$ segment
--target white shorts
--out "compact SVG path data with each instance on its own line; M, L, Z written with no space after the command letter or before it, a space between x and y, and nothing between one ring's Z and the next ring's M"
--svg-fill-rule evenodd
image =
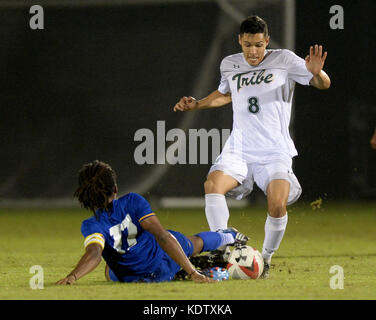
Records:
M209 170L209 174L212 172L217 170L222 171L232 177L241 184L228 192L226 196L239 200L247 196L252 192L254 182L266 195L267 188L270 182L278 179L287 180L290 184L290 191L287 204L290 205L297 201L302 193L302 189L292 169L292 158L281 156L281 159L275 160L269 163L264 164L256 163L248 163L239 156L233 153L222 153L216 160Z

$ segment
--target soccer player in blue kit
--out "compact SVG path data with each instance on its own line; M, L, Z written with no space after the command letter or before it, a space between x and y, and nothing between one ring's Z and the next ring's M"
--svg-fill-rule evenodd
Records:
M106 163L96 160L83 166L79 172L79 186L74 194L83 207L93 212L95 215L83 221L81 231L84 237L85 253L79 261L76 267L64 278L57 282L57 284L72 284L96 268L103 258L107 263L105 273L107 280L126 282L157 282L173 280L176 274L182 269L186 272L191 280L195 282L209 282L214 281L195 269L188 257L196 255L204 251L212 251L223 245L245 244L248 238L233 227L219 232L202 232L188 238L179 232L164 229L147 201L141 196L135 193L129 193L117 199L118 190L115 171Z

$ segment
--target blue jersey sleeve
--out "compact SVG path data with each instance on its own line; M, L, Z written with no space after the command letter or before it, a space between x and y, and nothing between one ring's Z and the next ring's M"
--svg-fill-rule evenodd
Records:
M100 244L102 246L102 250L104 248L105 240L101 226L94 218L89 218L91 219L84 220L81 226L81 232L85 239L84 240L84 247L86 248L89 244L96 243Z
M140 195L135 193L131 193L130 196L130 206L132 209L133 213L136 218L138 222L142 222L143 220L155 215L155 213L153 212L149 203L145 198Z

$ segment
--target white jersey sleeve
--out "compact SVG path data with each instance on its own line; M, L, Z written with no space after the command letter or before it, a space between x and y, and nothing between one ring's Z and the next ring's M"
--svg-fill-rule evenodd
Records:
M218 89L218 90L220 93L225 94L229 92L230 90L230 86L227 78L224 72L224 60L222 60L220 67L221 78L220 83Z
M288 68L287 70L288 72L288 78L302 85L309 85L311 79L312 79L313 75L307 69L305 64L305 60L296 55L295 53L289 50L285 49L283 50L286 64Z

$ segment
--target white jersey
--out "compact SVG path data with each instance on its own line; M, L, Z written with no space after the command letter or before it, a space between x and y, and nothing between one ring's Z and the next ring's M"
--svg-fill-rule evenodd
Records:
M221 80L218 89L222 94L231 93L233 108L233 126L231 134L224 147L223 152L231 152L241 156L248 163L252 162L265 163L287 156L291 158L297 155L297 151L290 136L289 129L293 91L294 91L295 81L303 85L308 85L313 76L306 68L304 60L287 49L268 50L265 53L265 58L258 66L251 66L245 59L243 53L234 54L226 57L222 60L220 68L221 74Z

